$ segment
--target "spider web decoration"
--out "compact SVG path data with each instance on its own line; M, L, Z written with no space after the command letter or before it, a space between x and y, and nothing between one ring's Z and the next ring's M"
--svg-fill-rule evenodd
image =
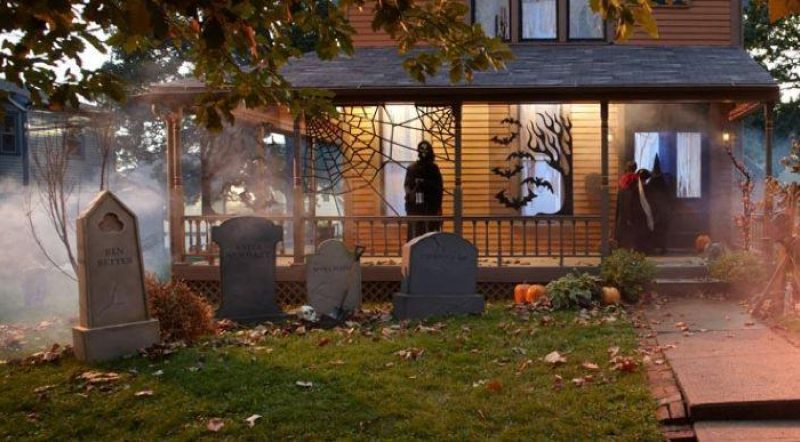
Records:
M312 138L312 148L304 151L304 181L313 181L316 193L339 195L368 187L383 198L383 193L377 180L387 164L395 164L406 170L408 161L402 158L416 157L417 147L415 143L408 143L408 139L428 140L434 145L436 161L451 161L455 137L455 123L454 114L450 106L414 106L414 112L406 118L393 118L386 105L341 107L338 115L309 118L306 123L307 134Z

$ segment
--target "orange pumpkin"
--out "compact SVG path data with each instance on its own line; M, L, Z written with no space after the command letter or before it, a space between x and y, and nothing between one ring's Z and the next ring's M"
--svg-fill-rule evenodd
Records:
M545 286L537 284L533 284L527 289L525 299L527 303L532 303L536 301L540 298L546 295L547 291Z
M619 304L621 299L620 293L618 289L614 287L602 287L602 301L604 305L608 305Z
M711 239L709 235L702 234L697 237L695 241L695 248L697 253L700 254L704 253L707 247L711 243Z
M526 294L528 290L529 285L525 283L521 284L517 284L514 289L514 300L515 304L524 304L526 301Z

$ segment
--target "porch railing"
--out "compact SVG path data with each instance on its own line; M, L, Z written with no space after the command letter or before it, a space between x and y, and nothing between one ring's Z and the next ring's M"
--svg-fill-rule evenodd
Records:
M501 265L510 260L530 258L556 258L561 266L567 257L600 257L601 216L463 216L462 221L462 236L477 246L480 258L491 258ZM409 225L413 223L441 223L441 231L454 232L453 217L371 216L318 216L303 218L304 236L307 242L303 245L304 253L312 253L320 242L333 238L342 240L351 246L358 245L365 247L364 257L379 258L399 258L408 236ZM211 239L211 228L232 217L228 215L184 216L184 260L215 262L219 250ZM284 228L284 241L278 244L278 257L293 257L293 219L287 216L271 216L266 217Z

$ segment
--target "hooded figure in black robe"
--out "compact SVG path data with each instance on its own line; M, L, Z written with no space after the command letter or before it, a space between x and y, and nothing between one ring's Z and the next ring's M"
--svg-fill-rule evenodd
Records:
M670 222L672 206L672 193L668 182L661 170L659 157L656 155L650 179L645 186L645 191L652 208L654 223L654 228L651 234L650 246L653 251L660 254L666 253L666 243Z
M408 168L404 182L405 198L405 208L408 216L442 216L443 182L441 173L434 161L434 153L432 145L427 141L423 141L418 144L418 160ZM408 223L408 240L432 231L439 231L441 227L441 221L417 221Z

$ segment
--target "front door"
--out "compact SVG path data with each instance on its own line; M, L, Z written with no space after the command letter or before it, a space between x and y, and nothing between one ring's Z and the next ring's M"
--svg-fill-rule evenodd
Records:
M697 235L709 233L710 177L708 126L708 107L687 105L665 105L655 108L649 105L628 105L626 109L627 122L625 161L635 161L638 168L653 171L659 169L666 179L669 195L666 205L668 210L662 209L662 213L667 222L664 245L672 252L685 252L692 249Z

